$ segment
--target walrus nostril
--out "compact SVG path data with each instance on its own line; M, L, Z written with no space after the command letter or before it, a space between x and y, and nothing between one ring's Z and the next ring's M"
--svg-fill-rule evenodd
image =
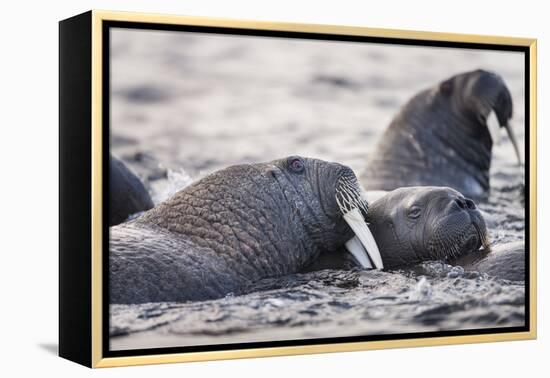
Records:
M472 200L468 199L465 199L465 201L467 208L472 210L476 209L476 205L475 204Z
M464 199L460 198L456 198L454 201L458 206L461 209L465 209L467 206L466 201Z

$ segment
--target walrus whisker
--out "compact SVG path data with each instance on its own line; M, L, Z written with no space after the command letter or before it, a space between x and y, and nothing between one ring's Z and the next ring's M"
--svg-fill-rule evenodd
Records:
M348 211L356 207L358 207L366 213L368 209L366 201L362 197L360 190L356 181L351 183L350 180L344 177L340 181L337 191L343 198L341 199L346 203L341 204L337 197L337 201L343 213L342 207L346 208ZM346 198L343 197L345 193ZM347 205L349 206L342 206Z

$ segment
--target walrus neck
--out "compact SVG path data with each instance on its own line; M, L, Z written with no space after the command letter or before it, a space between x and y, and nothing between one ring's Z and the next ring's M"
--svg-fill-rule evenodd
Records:
M438 124L433 123L433 116L429 117L425 122L433 125L432 127L418 128L419 132L425 134L425 137L430 138L436 137L441 143L432 143L426 144L432 149L431 154L437 154L441 162L445 161L444 166L455 165L459 169L454 169L457 174L461 171L467 172L469 176L473 177L479 186L486 192L489 188L489 172L491 161L491 153L492 143L483 134L479 133L473 135L471 130L485 130L486 126L479 123L483 121L468 114L458 114L453 117L449 117L447 113L447 107L441 106L437 106L432 112L436 111L441 113L437 119L441 119L445 121L447 127L442 127ZM461 143L466 140L469 143Z
M280 171L279 174L274 175L275 180L284 199L284 205L287 209L284 213L289 214L288 208L294 219L291 223L293 226L290 231L302 244L302 248L308 257L307 261L302 262L306 265L319 256L322 251L319 246L329 243L323 242L324 233L319 230L328 228L321 226L325 224L328 218L324 212L324 208L322 204L322 200L318 203L313 203L302 196L300 189L295 186L284 171ZM304 236L307 235L308 242L304 243ZM323 195L318 191L319 199ZM316 186L320 186L319 181ZM298 202L302 206L297 206ZM318 208L317 212L314 208Z

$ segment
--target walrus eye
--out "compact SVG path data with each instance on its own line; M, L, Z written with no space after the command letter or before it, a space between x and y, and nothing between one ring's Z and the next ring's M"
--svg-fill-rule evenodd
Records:
M304 171L305 167L305 165L302 159L298 158L292 158L289 163L289 167L292 171L296 173L300 173Z
M418 206L415 205L410 207L407 212L407 217L411 218L412 219L416 219L421 215L422 211L422 209Z

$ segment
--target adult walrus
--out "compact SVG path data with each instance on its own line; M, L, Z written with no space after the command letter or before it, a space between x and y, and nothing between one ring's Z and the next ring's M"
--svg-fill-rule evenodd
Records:
M110 154L109 167L109 227L124 222L130 215L151 209L154 205L147 191L139 179L123 162L111 155Z
M222 297L230 293L236 293L249 284L262 278L281 276L297 272L324 252L338 249L356 233L375 264L381 258L360 212L367 212L366 203L361 196L356 177L351 169L341 164L294 156L266 163L237 165L213 173L189 186L134 220L110 228L109 251L109 279L110 303L138 303L168 301L202 300Z
M512 115L512 97L500 75L481 70L477 70L456 75L414 96L393 119L367 161L365 169L360 178L366 190L392 190L399 187L426 185L451 187L471 198L487 197L489 190L489 172L495 135L493 123L499 122L495 129L505 128L514 147L520 167L522 163L517 141L509 122ZM497 119L493 120L493 111Z

